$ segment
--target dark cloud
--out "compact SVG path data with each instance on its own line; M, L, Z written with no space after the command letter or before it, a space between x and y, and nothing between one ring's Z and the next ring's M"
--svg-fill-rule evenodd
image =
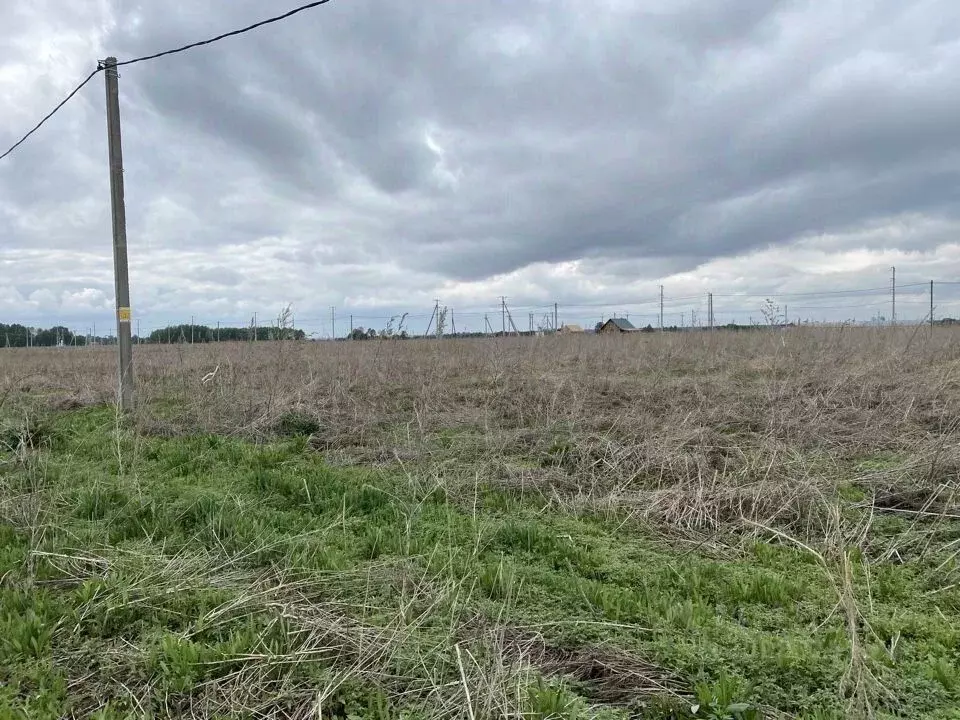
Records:
M336 0L324 7L241 38L123 70L121 79L130 243L147 258L134 277L146 303L164 307L192 293L243 307L299 294L319 309L346 297L403 297L422 290L424 303L443 287L486 294L501 275L541 284L527 294L539 298L571 285L533 268L580 260L600 283L688 273L753 253L779 272L817 238L830 237L836 253L863 246L882 268L884 252L938 252L958 224L960 101L953 90L960 79L960 6L945 0L922 3L779 0L556 0L400 3L389 0ZM0 97L11 109L0 111L0 145L57 99L94 59L109 53L123 59L164 49L250 23L277 9L258 0L178 2L17 0L0 42ZM5 247L103 248L110 237L101 79L0 169L0 229ZM223 273L215 290L189 270L195 252ZM50 48L41 70L27 75L28 49L44 37ZM177 281L153 278L161 258ZM245 279L253 264L267 280L251 285ZM584 280L583 297L605 291ZM316 286L318 277L326 295L296 289ZM896 230L905 217L916 231ZM64 278L70 268L50 260Z

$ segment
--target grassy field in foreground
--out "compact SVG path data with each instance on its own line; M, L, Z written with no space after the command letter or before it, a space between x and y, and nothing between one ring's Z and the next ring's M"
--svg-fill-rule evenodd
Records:
M150 349L142 353L138 416L122 420L107 403L113 359L104 354L45 351L0 354L0 717L557 718L960 717L960 592L957 585L960 386L957 333L920 338L896 331L856 334L793 332L751 336L590 338L464 343L358 343L345 346L276 345Z

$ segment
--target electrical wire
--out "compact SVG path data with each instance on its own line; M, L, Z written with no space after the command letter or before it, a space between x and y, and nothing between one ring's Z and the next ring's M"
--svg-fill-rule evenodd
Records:
M209 45L225 39L241 35L265 26L282 21L308 10L327 4L332 0L316 0L316 1L302 5L282 14L258 22L243 28L231 31L211 38L168 50L119 62L114 67L121 67L144 62L180 53L203 46ZM49 113L35 126L0 156L0 160L6 158L35 133L72 99L84 87L99 73L107 68L105 61L99 61L97 69L92 72L75 88Z
M102 70L99 67L91 73L75 88L49 113L35 126L0 156L0 160L2 160L12 153L47 122Z
M116 67L127 66L180 53L203 46L215 43L222 40L244 34L264 26L282 21L308 10L327 4L332 0L318 0L308 3L282 14L258 22L243 28L225 33L208 39L196 42L173 49L116 63Z

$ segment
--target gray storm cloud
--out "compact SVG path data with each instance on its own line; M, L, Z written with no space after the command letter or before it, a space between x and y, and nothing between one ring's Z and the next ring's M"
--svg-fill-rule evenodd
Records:
M683 2L397 2L335 1L293 21L185 54L125 69L121 77L131 243L147 252L162 251L171 275L183 272L174 250L209 252L211 265L230 269L216 290L241 306L243 267L229 267L230 248L276 240L279 250L301 261L299 283L318 278L328 292L317 306L339 297L376 294L376 272L344 279L335 264L391 266L399 283L477 284L539 264L585 260L591 265L635 263L634 275L690 272L707 263L824 237L859 238L872 250L935 252L957 220L960 53L960 6L947 0L918 3L687 0ZM0 141L11 140L98 57L111 53L123 58L164 49L257 20L267 12L257 0L153 3L101 2L91 15L86 2L14 0L15 11L0 46L0 97L17 105L0 111ZM43 247L88 250L104 238L106 177L101 87L97 83L0 168L0 227L6 252ZM38 77L22 71L37 38L49 38L48 56ZM63 293L82 290L52 252L48 263ZM930 233L874 233L912 217ZM37 277L6 279L24 298L40 285ZM285 284L279 271L265 271L280 302ZM144 301L159 302L159 279Z

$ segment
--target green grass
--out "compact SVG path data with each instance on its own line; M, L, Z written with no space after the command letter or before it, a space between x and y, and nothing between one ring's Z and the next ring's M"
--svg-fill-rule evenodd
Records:
M508 708L527 717L755 718L779 711L806 718L850 717L868 705L878 717L947 718L960 701L960 593L937 581L953 567L934 554L911 562L880 561L878 552L849 552L851 606L841 604L845 564L822 548L820 558L787 538L769 534L718 554L707 545L674 544L649 527L615 517L566 510L502 489L446 485L419 477L416 470L330 467L305 441L312 419L293 415L283 421L286 438L260 445L221 436L146 438L120 428L109 408L59 414L39 424L27 451L9 448L0 459L0 717L177 717L196 707L210 717L278 716L320 703L325 717L364 718L462 716L467 702L477 717L497 717ZM603 682L528 654L529 668L503 637L535 633L558 658L614 652L647 669ZM844 522L858 522L856 501L840 493ZM571 449L555 443L548 456L561 463ZM846 607L856 607L854 647ZM898 537L893 523L877 539Z

